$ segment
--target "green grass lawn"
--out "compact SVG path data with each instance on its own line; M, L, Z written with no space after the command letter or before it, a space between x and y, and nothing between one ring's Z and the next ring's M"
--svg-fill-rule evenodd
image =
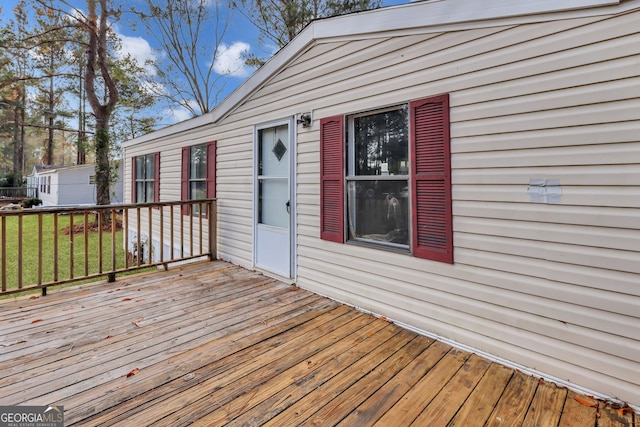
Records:
M19 255L19 216L6 216L6 273L8 289L17 288L19 277L18 264L21 256L22 262L22 288L41 283L54 282L54 272L56 264L58 269L57 280L66 280L71 278L71 266L73 261L73 278L85 276L85 234L81 231L72 235L68 233L71 215L58 216L57 251L57 257L55 257L55 231L53 214L42 214L42 226L39 225L38 215L22 215L22 253ZM88 232L88 275L99 273L100 250L99 234L96 230ZM102 271L110 271L112 266L112 231L102 231ZM116 268L121 268L125 266L125 252L123 246L123 231L117 228L115 236ZM84 222L84 216L75 214L73 222L76 227ZM39 234L41 238L41 262L39 262ZM89 217L89 222L94 221L94 217ZM38 232L41 226L42 233Z

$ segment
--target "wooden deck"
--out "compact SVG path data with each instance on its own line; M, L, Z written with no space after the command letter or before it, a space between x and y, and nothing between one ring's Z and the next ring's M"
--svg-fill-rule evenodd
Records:
M0 303L0 405L65 405L65 425L179 426L187 424L245 426L474 426L633 426L638 416L611 407L451 347L343 305L218 260L123 278L114 283L101 283L58 291L36 299L5 300Z

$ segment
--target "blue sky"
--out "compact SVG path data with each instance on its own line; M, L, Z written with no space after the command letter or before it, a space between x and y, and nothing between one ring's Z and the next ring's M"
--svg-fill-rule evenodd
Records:
M242 59L242 53L249 52L263 58L269 57L275 50L274 46L266 45L259 42L257 29L237 12L231 14L229 26L224 38L219 45L217 58L213 65L215 71L220 77L219 81L224 87L220 95L219 102L243 82L254 70L244 65ZM148 37L142 25L132 25L132 14L124 14L121 20L115 23L113 27L122 39L123 53L129 53L142 64L148 59L152 59L163 54L156 49L158 47L153 37ZM185 108L172 108L166 104L159 109L162 120L160 127L188 119L192 116ZM16 5L16 0L2 0L2 22L4 23L13 16L12 9ZM65 2L54 0L61 9L71 9L66 4L77 5L78 9L86 10L86 3L82 0L72 0ZM404 3L410 0L383 0L383 6L389 6ZM135 7L136 0L130 0L124 8L131 6ZM153 73L152 69L148 67L149 73Z

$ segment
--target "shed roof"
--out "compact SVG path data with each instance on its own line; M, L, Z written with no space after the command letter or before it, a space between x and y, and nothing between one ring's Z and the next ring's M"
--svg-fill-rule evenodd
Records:
M61 168L61 166L51 165L46 165L42 164L44 165L38 165L34 166L34 171L37 172L42 172L56 169Z
M81 165L59 166L54 166L46 165L36 166L36 170L39 174L54 173L62 172L79 170L84 169L91 169L91 170L95 169L95 164L83 164Z

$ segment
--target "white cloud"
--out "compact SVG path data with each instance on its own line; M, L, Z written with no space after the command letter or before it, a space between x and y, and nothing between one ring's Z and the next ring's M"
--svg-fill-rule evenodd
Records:
M177 107L179 108L168 109L164 110L163 115L163 121L166 121L168 123L178 123L189 119L193 117L192 113L184 107Z
M154 61L156 58L155 54L151 46L147 40L141 37L134 37L128 36L119 33L117 34L122 43L122 51L118 52L122 58L127 54L130 54L136 61L138 65L146 71L148 75L152 76L156 74L154 67L149 64L148 61Z
M168 123L176 123L184 121L190 119L194 117L193 113L188 109L183 106L173 106L175 107L168 108L164 110L162 115L164 119L162 119ZM200 115L200 108L195 100L190 100L189 105L193 111L195 111Z
M243 42L235 42L229 46L222 44L219 45L216 53L213 68L215 72L221 75L227 75L237 77L246 77L251 73L252 69L244 64L243 54L249 52L250 44Z

